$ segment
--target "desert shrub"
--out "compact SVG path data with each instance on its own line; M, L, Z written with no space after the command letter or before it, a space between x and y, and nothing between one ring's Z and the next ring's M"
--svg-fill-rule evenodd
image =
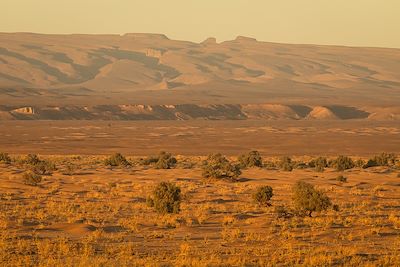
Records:
M238 160L240 165L240 167L244 168L257 167L263 167L262 158L259 152L257 151L252 151L247 154L242 154L244 155L239 156Z
M311 217L313 212L317 212L325 210L332 205L330 200L328 196L323 192L319 190L315 189L313 185L302 181L298 181L292 188L292 196L293 204L296 210L302 215L307 215Z
M105 159L104 164L107 166L115 167L118 166L129 166L130 164L128 160L121 154L120 153L116 153L112 155L109 158Z
M330 166L334 168L338 171L342 171L356 167L355 166L355 164L353 160L349 157L341 155L342 156L339 156L334 160L330 162Z
M313 168L318 172L323 172L326 167L328 167L328 163L326 158L324 157L319 157L315 159L312 159L308 164L309 167Z
M42 176L32 172L25 172L22 177L24 182L26 185L37 186L42 180Z
M24 163L27 168L36 174L41 175L51 175L53 171L57 170L55 163L48 160L42 160L35 154L28 154L22 162Z
M280 205L275 207L274 212L278 218L287 218L285 219L293 217L293 213L289 211L290 210L286 207L282 205Z
M202 176L205 178L219 178L217 179L225 178L234 179L238 177L241 173L240 167L237 165L231 164L227 158L226 158L222 155L218 153L219 154L215 154L209 155L207 159L203 162L202 169Z
M0 153L0 163L10 164L11 162L11 158L8 153L2 153L4 152Z
M42 161L42 160L36 163L37 164L30 165L29 169L35 173L35 174L44 175L51 175L54 170L55 172L56 168L56 167L54 163L49 161Z
M160 169L169 169L174 167L177 163L177 161L175 157L173 157L171 153L168 153L163 151L158 155L158 159L156 163L155 161L155 168Z
M62 173L65 175L69 175L70 176L76 174L76 173L79 168L79 166L72 163L66 163L64 169Z
M271 186L259 186L256 191L253 195L253 198L256 203L262 206L271 206L270 201L273 196L273 190Z
M266 161L263 163L263 167L269 170L272 170L277 168L276 164L274 162L270 161Z
M339 205L335 204L332 206L332 209L337 212L341 210L340 209Z
M303 162L295 162L293 166L294 169L306 169L308 168L308 164L307 164Z
M293 165L294 165L290 157L284 156L286 157L282 157L279 162L278 165L281 170L288 171L292 171L293 169Z
M366 162L362 159L359 159L354 162L355 166L359 168L363 168L365 166Z
M141 160L141 163L144 165L153 165L158 169L168 169L172 168L176 166L177 162L176 158L171 155L173 154L166 152L162 151L156 156L150 156L146 158Z
M147 203L150 207L154 207L155 210L159 213L177 213L180 211L181 195L181 189L173 183L167 182L162 182L157 185L153 191L152 196L147 198Z
M24 162L25 164L34 165L39 164L37 163L41 162L40 158L35 154L28 154L25 158Z
M343 176L344 175L339 175L336 179L337 181L345 183L347 182L347 177Z
M378 166L392 166L394 165L396 161L396 157L395 154L382 153L378 155L377 155L370 159L368 161L363 167L366 168Z

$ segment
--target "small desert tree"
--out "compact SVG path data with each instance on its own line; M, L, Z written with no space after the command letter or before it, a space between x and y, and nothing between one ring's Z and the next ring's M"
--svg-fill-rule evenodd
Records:
M280 159L279 164L278 164L281 169L285 171L292 171L293 169L293 167L294 163L293 163L291 158L286 156Z
M330 166L334 168L338 171L342 171L356 167L355 166L355 164L353 160L349 157L341 155L342 156L339 156L334 160L330 162Z
M271 186L259 186L256 191L253 195L253 198L256 203L262 206L271 206L270 201L273 196L273 190Z
M242 168L257 167L262 167L263 165L262 158L259 152L257 151L252 151L247 154L242 154L244 155L239 156L238 160Z
M226 158L222 155L218 153L219 154L215 154L209 155L207 159L203 162L202 169L202 176L205 178L217 178L219 179L224 178L228 178L233 180L238 177L241 173L240 167L237 165L231 164L227 158Z
M394 154L382 153L378 155L377 155L370 159L368 161L363 167L366 168L378 166L391 166L395 164L396 160L396 155Z
M323 172L324 170L328 165L327 159L324 157L319 157L317 158L312 160L308 163L309 167L314 168L315 168L315 170L319 172Z
M301 214L306 214L312 218L312 212L318 212L323 211L327 209L332 205L330 200L328 196L322 191L315 189L313 185L302 181L298 181L292 188L292 196L293 204L296 210Z
M150 207L154 207L155 210L159 213L165 214L166 213L177 213L180 211L181 195L181 189L173 183L167 182L160 182L155 188L151 196L147 198L147 202Z

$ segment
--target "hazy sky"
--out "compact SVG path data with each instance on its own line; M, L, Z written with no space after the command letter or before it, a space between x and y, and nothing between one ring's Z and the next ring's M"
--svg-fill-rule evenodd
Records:
M220 41L233 39L238 35L250 36L264 41L294 43L340 44L344 45L400 47L400 0L0 0L0 31L5 32L73 33L115 33L142 32L163 33L173 39L189 40L198 42L212 36Z

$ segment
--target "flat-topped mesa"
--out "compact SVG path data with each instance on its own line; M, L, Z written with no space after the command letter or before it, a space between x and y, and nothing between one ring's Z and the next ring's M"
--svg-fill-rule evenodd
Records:
M200 43L203 45L216 45L217 43L217 42L216 38L212 37L208 38L202 42Z
M235 40L233 41L238 42L257 42L257 39L251 37L241 36L237 36Z
M163 34L145 33L127 33L123 35L125 37L138 38L144 39L142 38L155 39L166 40L170 40L167 36Z

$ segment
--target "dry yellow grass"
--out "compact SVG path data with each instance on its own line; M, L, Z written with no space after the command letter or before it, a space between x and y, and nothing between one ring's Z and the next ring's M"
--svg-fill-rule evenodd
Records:
M239 182L213 181L204 181L199 168L185 169L178 164L178 168L169 170L156 170L147 166L136 165L125 168L106 168L102 163L103 157L93 156L48 156L50 160L55 162L58 168L51 176L45 176L39 186L26 186L20 178L24 168L16 164L0 166L0 265L5 266L297 266L400 266L400 180L396 172L384 167L361 169L356 168L344 172L349 182L342 183L335 180L339 173L331 169L318 173L311 169L296 169L292 172L254 168L244 170ZM326 191L333 202L339 205L340 210L317 213L311 218L295 217L289 219L277 218L273 208L280 205L291 206L290 186L299 179L307 181ZM182 188L183 198L180 214L160 215L146 205L146 199L154 185L161 181L172 181ZM251 195L259 185L271 185L274 190L271 207L259 207L253 201ZM69 163L80 167L67 175L64 170ZM187 160L197 162L198 158L194 157Z

